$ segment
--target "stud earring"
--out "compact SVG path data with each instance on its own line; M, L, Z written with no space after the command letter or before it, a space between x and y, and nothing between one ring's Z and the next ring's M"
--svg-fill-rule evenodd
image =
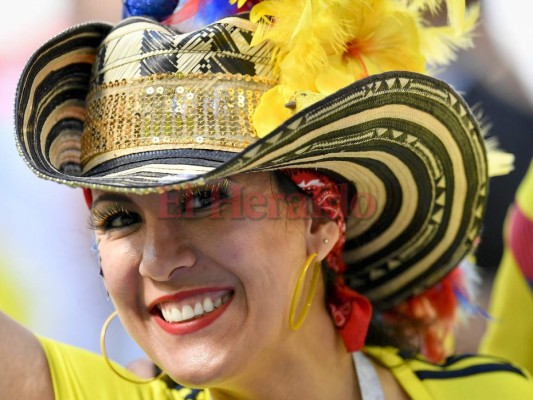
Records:
M328 244L329 243L329 239L328 238L324 238L323 241L324 244Z

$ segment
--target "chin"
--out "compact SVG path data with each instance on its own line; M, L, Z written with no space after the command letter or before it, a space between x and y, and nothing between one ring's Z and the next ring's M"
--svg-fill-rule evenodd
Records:
M230 356L231 352L221 352L219 347L216 352L209 349L197 349L193 351L185 352L181 351L179 355L175 355L172 359L168 359L168 355L160 365L169 376L176 382L182 385L193 388L203 388L212 387L221 384L225 381L229 380L238 373L236 368L242 367L242 362L239 362Z

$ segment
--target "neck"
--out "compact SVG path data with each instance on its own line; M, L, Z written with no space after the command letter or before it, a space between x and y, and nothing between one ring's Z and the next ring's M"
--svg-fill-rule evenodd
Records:
M257 400L276 399L290 399L299 398L312 400L330 398L341 399L360 399L359 388L353 364L351 353L347 352L340 336L333 325L325 309L321 312L315 313L311 312L299 331L293 333L287 341L285 345L279 346L274 350L269 352L258 364L258 369L248 370L234 380L218 388L212 388L210 392L213 400L246 399L252 398Z

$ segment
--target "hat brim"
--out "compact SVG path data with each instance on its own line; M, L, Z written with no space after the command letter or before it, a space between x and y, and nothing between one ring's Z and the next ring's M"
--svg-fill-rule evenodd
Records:
M348 269L345 278L349 285L369 297L377 307L386 308L434 284L459 263L471 247L478 233L484 209L488 177L484 142L476 120L462 98L446 83L423 75L400 71L390 72L362 79L299 112L268 135L239 153L211 150L185 149L168 149L115 158L91 171L90 176L77 176L53 167L54 133L66 135L74 142L80 139L83 123L84 100L89 87L90 71L99 44L110 30L111 25L94 23L78 26L54 38L37 51L26 66L19 84L16 100L16 138L20 152L32 170L40 177L71 186L137 193L164 192L246 172L271 171L287 168L315 168L334 174L357 188L358 197L348 218L344 256ZM55 113L54 126L46 128L50 134L45 139L41 135L51 113ZM75 155L71 164L76 165Z

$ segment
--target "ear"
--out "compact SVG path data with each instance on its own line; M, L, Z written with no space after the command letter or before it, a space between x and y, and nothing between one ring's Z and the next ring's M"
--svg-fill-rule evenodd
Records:
M330 252L339 238L340 234L339 228L336 222L326 218L315 218L307 225L306 238L307 248L308 254L317 253L316 261L322 261Z

